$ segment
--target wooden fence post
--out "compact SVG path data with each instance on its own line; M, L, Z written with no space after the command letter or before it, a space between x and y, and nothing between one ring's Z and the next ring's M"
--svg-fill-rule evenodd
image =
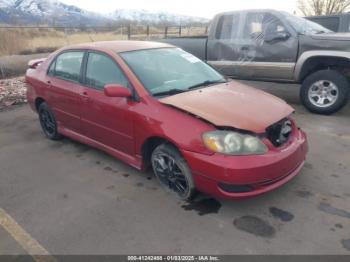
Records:
M129 41L131 38L131 26L130 23L127 27L127 35Z
M149 37L150 32L149 28L150 30L149 25L147 25L146 32L147 36L147 40L149 40Z
M168 32L168 26L165 27L164 37L167 38Z
M64 29L64 34L66 42L66 45L69 45L70 44L69 41L67 30L66 26Z
M179 33L178 31L179 37L181 37L182 31L182 26L180 24L179 29Z
M2 78L1 76L0 79L4 79L6 77L3 69L2 63L0 61L0 70Z

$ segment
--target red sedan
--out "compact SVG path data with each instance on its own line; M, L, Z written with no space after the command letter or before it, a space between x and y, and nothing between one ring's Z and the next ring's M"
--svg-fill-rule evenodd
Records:
M105 151L140 170L144 170L151 165L161 185L173 192L183 199L191 199L196 190L210 194L216 197L233 199L255 196L272 190L284 184L297 175L304 163L307 151L306 136L297 126L291 116L293 109L282 100L266 93L226 79L211 67L192 55L178 48L161 43L130 41L113 41L111 42L98 42L73 46L58 50L46 59L30 61L26 77L28 87L27 96L32 109L38 113L42 129L49 139L58 140L65 136Z

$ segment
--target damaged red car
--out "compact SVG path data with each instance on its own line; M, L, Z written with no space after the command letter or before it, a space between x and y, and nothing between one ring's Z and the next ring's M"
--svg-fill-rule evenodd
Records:
M134 41L112 41L84 44L63 48L52 54L46 59L31 61L26 76L28 86L27 97L32 109L38 113L41 126L48 139L57 140L65 136L104 151L140 170L152 167L160 184L183 199L191 199L197 190L219 198L236 199L256 196L280 187L296 176L303 166L308 148L305 134L298 127L292 117L293 109L282 100L271 95L228 79L194 56L176 47L161 43Z

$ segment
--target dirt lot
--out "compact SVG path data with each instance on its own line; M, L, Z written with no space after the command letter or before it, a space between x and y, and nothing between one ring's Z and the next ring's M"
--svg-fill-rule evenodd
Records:
M142 254L146 253L179 254L350 254L350 165L349 161L350 139L350 106L333 116L322 116L309 114L298 104L298 86L250 82L254 86L282 96L296 108L295 116L300 126L308 133L310 149L306 165L298 177L280 189L261 197L243 201L218 201L207 196L200 196L194 203L183 203L161 189L151 173L141 173L102 152L67 139L59 143L46 140L40 130L36 115L26 106L20 106L0 113L0 254L22 254L28 252L59 254Z
M15 78L7 79L0 80L0 112L12 106L17 105L23 104L27 103L26 96L26 90L25 81L24 77L19 77Z

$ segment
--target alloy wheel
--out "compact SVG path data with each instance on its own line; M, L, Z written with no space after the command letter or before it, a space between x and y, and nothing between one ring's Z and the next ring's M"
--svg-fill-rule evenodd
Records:
M52 115L46 110L42 110L41 109L39 119L40 117L40 122L42 126L45 133L50 136L54 135L56 128L56 124L54 119Z
M327 80L322 80L315 82L310 88L308 92L308 96L311 103L316 106L319 107L328 107L333 105L337 100L339 95L339 91L337 86L332 82Z
M185 196L188 192L189 189L188 182L182 171L179 167L174 159L170 156L164 153L159 153L153 157L152 163L155 174L163 185L167 188L176 193L181 197Z

